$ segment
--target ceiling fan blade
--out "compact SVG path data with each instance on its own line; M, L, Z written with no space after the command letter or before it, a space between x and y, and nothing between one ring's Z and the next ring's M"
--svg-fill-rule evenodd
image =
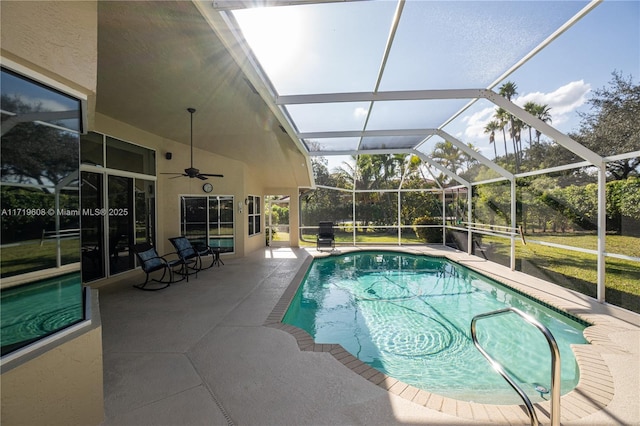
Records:
M170 175L183 175L183 173L177 172L163 172L159 174Z
M201 173L200 175L204 176L213 177L222 177L220 178L225 177L221 174L213 174Z
M188 175L184 174L179 174L179 175L168 178L170 179L174 179L182 177L188 177Z
M202 174L197 174L199 175L194 176L202 180L207 180L207 177L206 176Z

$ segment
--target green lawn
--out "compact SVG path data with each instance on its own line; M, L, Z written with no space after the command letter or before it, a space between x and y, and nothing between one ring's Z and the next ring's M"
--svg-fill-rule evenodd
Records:
M519 267L523 272L555 283L593 297L597 296L597 255L578 252L535 244L530 241L525 245L517 239L516 251ZM628 260L606 257L605 261L606 273L605 288L605 297L608 302L636 312L640 311L640 263ZM528 240L537 240L591 249L597 249L597 237L593 235L576 235L572 236L544 235L528 236ZM640 238L624 236L607 236L607 251L640 258ZM494 250L490 258L504 264L508 264L509 249L508 240L483 236L482 241L485 246L493 243Z
M561 234L557 235L551 234L531 234L526 236L526 239L537 240L559 244L595 250L597 249L597 236L590 234L577 234L573 235ZM634 257L640 257L640 238L636 237L613 235L606 236L606 251L608 252L621 254Z
M0 272L1 277L6 277L44 269L56 267L56 242L53 240L45 240L41 247L40 240L25 241L19 245L3 247L1 251L2 265ZM61 252L63 264L75 263L80 261L80 246L79 239L66 239L61 241Z

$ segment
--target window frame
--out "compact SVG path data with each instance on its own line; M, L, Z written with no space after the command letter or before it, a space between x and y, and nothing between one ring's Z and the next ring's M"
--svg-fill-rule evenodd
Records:
M230 240L232 244L232 249L224 253L235 253L236 243L237 218L233 208L235 201L234 195L226 194L209 194L205 195L197 194L179 194L178 197L179 208L178 223L180 234L191 240L194 239L185 234L187 223L184 217L184 199L204 199L204 208L205 216L204 229L205 239L208 246L211 246L213 240L220 242L226 240ZM224 224L230 223L221 221L220 215L212 220L210 216L211 212L211 204L212 200L218 203L218 213L221 202L227 202L233 215L231 224L234 231L228 237L223 234L211 234L212 225L216 225L215 228L220 229L224 228ZM225 244L220 246L229 248Z
M251 237L263 234L262 233L262 206L261 208L262 197L255 195L247 195L248 204L247 202L248 220L248 236Z

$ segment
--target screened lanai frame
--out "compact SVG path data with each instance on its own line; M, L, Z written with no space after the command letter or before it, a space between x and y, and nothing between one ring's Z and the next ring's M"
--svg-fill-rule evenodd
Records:
M302 90L298 78L288 81L274 75L253 49L240 23L244 9L260 6L316 7L321 3L333 3L333 1L219 0L212 2L196 2L197 6L244 71L248 82L262 97L279 120L283 128L307 157L356 156L363 154L412 154L450 179L456 185L440 189L443 201L448 193L464 188L468 197L466 221L455 226L446 223L446 217L443 210L443 229L465 229L467 233L467 250L471 252L473 235L485 233L484 225L472 223L473 189L484 184L508 182L510 194L510 223L497 233L510 240L510 268L515 269L516 257L515 243L519 233L516 211L516 181L520 178L591 166L597 171L597 250L590 250L559 245L566 249L589 252L597 255L597 299L604 302L605 256L617 256L640 263L640 258L607 253L605 246L606 220L606 164L610 161L640 156L640 151L606 158L592 151L497 93L494 88L597 7L602 1L547 3L540 8L560 8L537 16L535 10L528 16L542 29L529 39L512 39L499 48L509 50L507 45L517 45L515 51L509 51L499 70L475 69L483 77L470 84L459 81L462 74L447 76L453 86L478 88L451 88L439 85L423 86L417 89L407 87L407 83L394 78L392 83L384 79L388 70L397 70L393 49L394 43L402 44L408 33L400 22L415 20L421 6L420 2L400 0L396 2L356 2L375 4L380 8L393 4L393 17L385 34L375 39L385 47L377 49L378 61L373 67L367 57L357 60L369 66L370 73L363 68L362 75L375 76L366 90L354 90L362 88L361 81L346 87L330 87L311 74L302 76L319 85L319 90ZM520 174L505 169L446 131L446 126L480 100L485 100L505 110L582 159L577 163ZM425 148L432 138L443 138L493 172L496 178L478 182L469 182L431 158ZM416 110L449 112L447 117L426 126L402 125L402 112L395 114L401 125L394 127L381 126L378 111L386 111L390 116L396 105L412 105ZM355 110L363 111L356 125L335 124L341 110ZM453 38L452 45L470 54L476 40L462 40ZM363 31L378 24L376 14L366 14ZM340 1L337 7L350 8L366 7L347 1ZM345 49L363 45L343 39ZM328 76L335 68L326 67ZM440 62L441 58L433 56L432 61ZM461 24L458 28L463 34L465 27ZM353 198L359 191L353 186ZM345 67L358 65L350 61ZM534 1L526 7L535 8ZM472 2L476 8L482 2ZM386 143L376 143L385 137ZM441 2L422 2L433 5ZM364 39L373 32L365 32ZM456 2L446 2L457 7Z

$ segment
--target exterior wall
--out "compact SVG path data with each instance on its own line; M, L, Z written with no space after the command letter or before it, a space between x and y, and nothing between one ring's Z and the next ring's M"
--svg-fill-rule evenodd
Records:
M138 129L100 114L96 114L95 126L91 130L156 150L157 179L156 194L157 227L156 231L158 252L164 253L173 251L167 238L180 235L179 219L180 215L179 195L206 195L202 188L204 181L197 179L181 178L173 179L161 173L181 172L190 164L190 151L188 146ZM246 195L244 187L246 168L245 164L194 147L194 161L201 170L224 174L224 178L209 178L208 182L213 184L214 189L211 194L230 195L235 196L236 240L236 258L246 255L246 234L247 220L246 211L240 214L237 208L238 202L242 202ZM172 152L172 160L165 159L165 152Z
M20 366L2 374L2 413L1 417L3 426L18 425L98 425L104 420L102 340L101 328L95 328L71 341L63 344Z
M52 86L63 85L83 95L88 101L87 120L92 121L97 83L97 2L91 1L78 2L52 1L31 2L2 0L0 4L0 31L2 64ZM100 325L81 331L73 339L57 342L34 358L16 360L17 365L12 368L2 365L2 425L23 424L81 424L86 425L99 424L104 418L102 378L103 373L101 331Z
M89 97L89 120L91 122L97 84L97 39L98 35L97 16L97 2L93 1L72 2L64 1L36 1L32 2L5 0L0 2L0 34L2 56L83 93Z
M29 354L2 367L1 422L3 426L22 425L99 425L104 419L102 332L97 295L97 290L92 293L92 326L87 330L82 330L51 344L36 352Z

